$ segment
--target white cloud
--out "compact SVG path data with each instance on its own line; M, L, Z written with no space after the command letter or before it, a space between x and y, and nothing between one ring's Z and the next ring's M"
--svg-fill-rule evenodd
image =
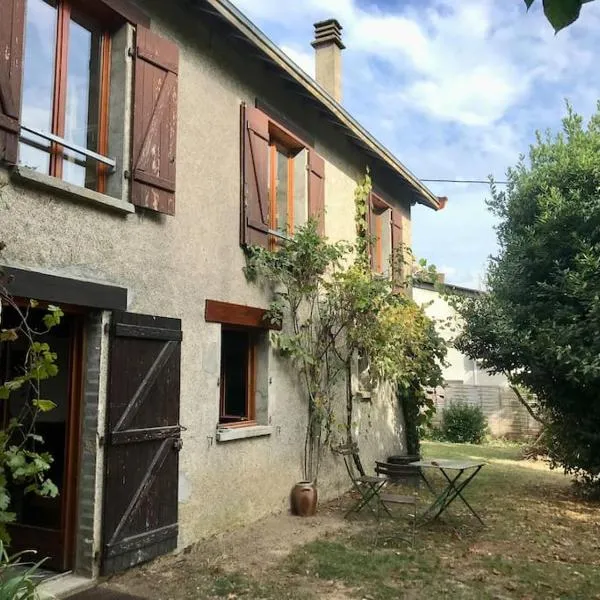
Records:
M314 78L315 67L314 64L314 55L310 52L297 49L297 48L282 44L280 47L282 51L310 76Z

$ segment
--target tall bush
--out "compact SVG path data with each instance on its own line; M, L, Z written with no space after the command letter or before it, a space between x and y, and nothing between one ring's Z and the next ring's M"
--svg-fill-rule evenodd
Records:
M472 358L479 359L484 368L507 376L510 382L533 393L545 424L545 438L552 466L561 466L590 486L600 487L600 229L600 108L587 123L569 108L559 133L538 134L527 160L523 157L509 173L507 190L492 189L490 208L499 219L498 234L499 254L490 261L487 278L489 294L461 300L457 305L466 326L456 342L457 347Z

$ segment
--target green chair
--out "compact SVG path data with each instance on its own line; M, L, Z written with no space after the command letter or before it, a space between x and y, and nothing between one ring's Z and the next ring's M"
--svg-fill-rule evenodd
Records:
M379 513L382 506L380 498L381 491L387 481L386 477L380 476L367 476L362 465L356 444L338 446L333 448L334 452L342 456L349 476L352 482L353 488L359 495L357 502L346 512L345 518L347 518L352 514L358 514L363 508L368 507L376 517ZM383 506L384 510L391 515L390 511L387 507ZM377 503L377 509L372 506L373 502Z

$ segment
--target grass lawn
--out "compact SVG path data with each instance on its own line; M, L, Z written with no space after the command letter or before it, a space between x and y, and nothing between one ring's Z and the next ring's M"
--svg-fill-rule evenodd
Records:
M600 506L575 501L570 494L569 480L557 472L548 471L543 463L519 460L519 448L515 446L484 446L432 443L424 443L424 454L428 457L485 459L489 463L467 489L465 496L484 519L486 527L482 529L457 500L443 520L419 530L417 546L412 550L400 542L399 546L373 546L374 536L367 532L346 538L316 541L296 551L288 560L288 566L298 572L308 572L325 579L339 579L351 588L360 590L359 595L375 599L410 598L600 598Z
M543 463L519 460L519 447L494 445L478 446L427 442L423 449L427 458L481 458L489 463L467 489L465 496L482 517L486 525L483 529L457 499L441 520L419 529L414 549L398 537L398 529L406 520L384 520L378 531L366 513L357 523L295 548L259 574L223 569L213 562L210 572L198 567L176 593L155 594L153 598L305 598L390 600L399 598L518 599L600 598L600 505L575 500L571 495L570 480L558 472L550 472ZM423 491L421 509L432 499ZM195 593L187 593L185 585L194 585Z

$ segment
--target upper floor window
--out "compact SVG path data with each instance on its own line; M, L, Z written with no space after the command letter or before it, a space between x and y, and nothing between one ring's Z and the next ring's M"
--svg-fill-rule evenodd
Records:
M105 188L107 168L105 164L58 143L61 139L72 145L106 156L108 143L108 105L110 57L110 36L100 23L80 8L81 3L70 0L27 0L23 68L21 130L19 153L20 164L80 186L103 192ZM48 138L40 134L52 134Z
M242 174L243 178L242 195L242 244L262 246L273 249L282 238L290 236L311 217L317 220L320 234L324 234L324 161L308 144L259 109L242 105Z
M269 146L269 193L270 227L273 231L282 236L293 235L294 230L306 222L308 211L307 184L307 150L287 147L273 138ZM278 238L274 235L271 242L276 243Z
M369 203L369 233L371 240L370 251L371 267L374 273L391 278L398 284L402 278L403 264L405 258L403 248L403 213L399 208L394 207L375 193L371 193Z
M389 275L391 266L392 256L392 228L391 224L392 212L391 208L384 205L374 200L371 212L372 259L372 267L375 272L382 275Z

